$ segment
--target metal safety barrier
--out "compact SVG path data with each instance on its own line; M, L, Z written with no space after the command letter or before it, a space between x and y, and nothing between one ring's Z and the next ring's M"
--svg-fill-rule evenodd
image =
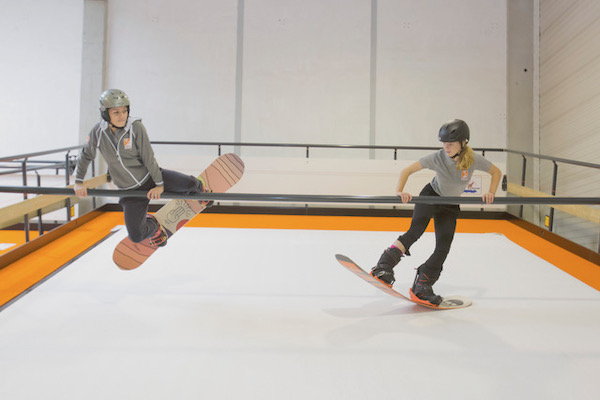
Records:
M223 201L238 202L242 201L259 202L316 203L389 204L395 205L402 204L402 200L396 196L307 195L291 194L265 194L243 193L209 193L187 194L162 192L161 199L178 199ZM600 197L496 197L493 204L577 204L596 205L600 204ZM416 196L408 203L445 204L484 204L481 197L460 197ZM72 188L48 187L0 186L0 192L25 193L31 193L51 195L75 195ZM105 197L146 197L147 191L131 190L88 189L88 196Z

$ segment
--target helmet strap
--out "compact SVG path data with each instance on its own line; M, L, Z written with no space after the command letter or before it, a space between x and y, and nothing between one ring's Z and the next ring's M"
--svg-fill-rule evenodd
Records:
M462 141L460 143L461 147L460 151L456 154L455 155L450 157L450 158L454 160L454 159L458 157L463 153L464 149L464 147Z
M111 122L109 122L109 125L117 129L121 129L125 128L126 125L120 127L115 125Z
M101 111L101 117L111 126L117 129L121 129L125 128L126 125L119 127L115 125L111 122L110 117L108 111L110 109L106 109L103 111ZM128 116L129 118L130 111L130 107L128 104L127 109Z

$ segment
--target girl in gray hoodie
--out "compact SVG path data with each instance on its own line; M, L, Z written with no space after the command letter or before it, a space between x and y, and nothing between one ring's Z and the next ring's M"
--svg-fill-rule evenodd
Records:
M159 199L163 191L188 194L210 191L208 187L196 177L165 169L159 168L145 128L140 118L130 117L130 102L128 97L122 90L110 89L102 93L99 100L102 120L93 127L82 150L79 154L75 174L75 194L79 197L87 197L87 188L82 184L89 165L95 158L98 149L108 165L108 171L115 185L124 190L147 190L147 197L121 197L119 203L123 207L125 223L131 240L137 243L149 237L153 245L164 246L168 237L167 233L154 217L148 213L148 206L151 199Z

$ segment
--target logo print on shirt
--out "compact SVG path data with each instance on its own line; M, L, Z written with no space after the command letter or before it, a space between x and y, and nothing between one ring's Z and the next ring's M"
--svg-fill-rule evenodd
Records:
M132 147L132 145L131 138L124 138L123 140L124 148L127 149L131 149Z
M469 181L469 171L467 170L461 170L461 180L464 181Z

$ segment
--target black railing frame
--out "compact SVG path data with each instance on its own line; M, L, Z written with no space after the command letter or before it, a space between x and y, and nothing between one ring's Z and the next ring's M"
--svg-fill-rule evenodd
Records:
M399 150L437 150L440 146L417 146L365 145L315 144L287 143L254 143L232 142L201 142L179 141L152 141L152 145L184 145L207 146L216 146L218 155L222 155L223 147L230 146L235 148L252 147L305 148L305 158L310 158L311 149L354 149L377 150L393 150L393 160L397 160ZM0 158L0 162L20 162L23 176L23 185L27 187L27 171L54 168L59 169L61 162L33 161L29 158L66 152L64 163L66 185L70 185L71 163L70 151L79 150L83 146L72 146L51 150ZM552 187L552 195L556 195L556 189L558 177L558 162L590 168L600 169L600 164L596 164L507 149L499 148L473 148L474 151L480 151L485 156L485 152L503 152L520 155L523 159L522 166L521 185L526 186L527 157L537 158L543 160L551 160L554 164ZM71 221L71 204L68 198L65 203L67 211L67 221ZM29 241L29 228L28 217L25 215L25 222L26 240ZM53 163L49 166L28 167L28 163ZM553 224L554 210L552 207L548 229L552 232ZM92 163L92 177L96 174L95 163ZM523 217L523 204L521 204L519 217ZM38 221L41 232L41 216ZM38 187L42 186L38 176ZM24 193L25 200L28 194ZM94 197L94 206L96 202Z

